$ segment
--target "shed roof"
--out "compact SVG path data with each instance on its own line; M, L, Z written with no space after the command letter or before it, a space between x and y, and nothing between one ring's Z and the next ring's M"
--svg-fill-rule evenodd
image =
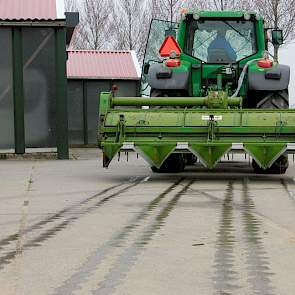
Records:
M65 19L65 15L64 0L0 0L0 20L5 21L44 21L63 20Z
M139 80L141 76L141 72L139 64L136 56L134 51L105 51L83 50L70 50L68 52L67 73L68 79L111 79L134 80Z

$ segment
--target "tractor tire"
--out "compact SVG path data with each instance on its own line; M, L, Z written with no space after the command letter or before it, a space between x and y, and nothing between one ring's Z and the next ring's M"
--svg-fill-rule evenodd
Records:
M271 167L266 169L267 170L262 169L253 159L252 166L253 168L255 173L258 174L285 174L289 166L288 158L286 155L282 155L277 159Z
M257 104L257 108L266 109L288 109L289 107L289 97L288 90L286 89L284 90L275 92L267 93L266 93L264 98Z
M176 173L183 172L185 167L185 160L182 154L173 154L168 157L160 168L157 168L153 166L151 168L152 171L156 173Z
M167 97L167 94L163 93L161 90L153 89L152 91L151 89L150 97Z
M197 157L193 154L185 154L186 164L187 165L191 166L195 164L197 161Z
M285 90L268 93L266 93L264 98L257 104L257 108L260 109L288 109L289 107L289 100L288 89L285 89ZM281 155L273 164L272 166L264 170L257 164L255 160L253 160L252 165L253 168L255 173L260 174L285 174L289 166L288 157L287 155Z
M151 166L151 170L155 173L178 173L184 171L186 163L187 162L183 154L173 154L168 157L160 168L152 167ZM165 93L159 90L152 90L150 96L151 97L167 97L169 96ZM163 108L161 107L151 107L154 108Z

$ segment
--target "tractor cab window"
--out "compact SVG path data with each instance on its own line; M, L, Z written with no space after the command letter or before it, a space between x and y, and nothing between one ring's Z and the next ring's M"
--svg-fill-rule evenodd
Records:
M190 32L192 33L191 44L189 47L189 54L207 63L234 63L243 59L256 53L255 29L254 22L248 21L235 20L227 21L228 20L215 21L205 20L205 21L192 22Z

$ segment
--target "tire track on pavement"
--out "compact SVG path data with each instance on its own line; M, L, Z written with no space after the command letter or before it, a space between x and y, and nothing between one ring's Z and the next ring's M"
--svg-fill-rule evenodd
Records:
M237 281L238 275L237 271L235 271L234 266L235 259L234 252L234 247L236 243L234 223L234 204L233 181L230 181L228 184L225 195L224 200L222 204L222 210L220 223L220 227L217 233L216 252L215 257L214 268L215 266L214 286L216 294L234 295L237 289L240 289L240 286L234 283Z
M66 207L63 209L32 225L28 227L24 230L24 234L30 233L31 232L35 230L40 230L44 226L57 220L61 218L67 213L84 205L85 205L95 199L108 193L113 190L122 186L128 184L128 182L136 181L136 177L135 179L130 179L129 181L120 183L109 187L79 202ZM12 234L7 237L0 240L0 250L2 250L4 246L8 245L12 242L17 241L19 237L19 233L14 233L16 234Z
M157 231L163 227L167 218L175 208L181 197L188 191L189 187L193 184L194 180L190 180L179 192L177 192L174 196L166 205L155 218L153 222L145 227L142 233L138 239L121 254L109 272L105 277L103 282L100 283L97 289L92 291L92 294L96 294L103 295L112 294L115 290L120 284L127 274L132 266L137 260L140 254L150 242Z
M6 254L0 256L0 270L4 268L4 266L10 263L16 256L20 254L25 250L32 248L41 246L41 243L51 238L77 220L81 217L85 215L90 213L116 197L126 192L130 189L138 185L144 181L142 180L136 180L132 183L116 192L109 195L100 200L96 203L90 205L79 214L73 213L71 217L68 218L64 215L71 212L70 211L88 203L92 200L100 196L104 195L108 193L114 189L126 184L127 183L122 183L108 188L99 193L88 198L78 203L68 207L60 211L53 216L42 221L41 221L25 230L23 233L31 232L38 229L43 230L37 237L30 240L22 245L22 248L6 252ZM7 238L0 241L2 247L9 244L13 241L17 241L19 237L19 233L12 235ZM65 220L56 225L51 228L47 229L43 229L44 226L54 221L61 219L62 218L66 218Z
M285 231L288 234L294 236L294 232L292 231L288 228L274 221L274 220L258 211L254 209L252 210L252 214L258 219L260 219L265 221L281 230ZM212 205L217 204L222 205L223 201L219 198L214 195L203 190L194 189L190 189L191 192L197 193L209 199L210 201L209 206L212 202ZM233 202L233 209L237 211L238 212L242 212L244 209L243 205L235 202ZM243 190L235 189L235 192L243 192ZM257 179L252 179L253 181L257 181ZM253 190L258 192L261 190ZM251 180L251 177L247 179Z
M81 285L87 281L87 280L107 256L111 254L116 247L121 247L124 241L133 233L135 229L139 227L142 222L156 209L162 200L184 180L183 178L180 178L171 185L150 202L145 206L141 212L137 215L125 226L117 233L105 243L97 249L94 253L90 255L82 266L67 280L54 292L55 295L66 294L73 294L75 290L79 290Z
M243 184L242 203L242 207L243 209L241 213L242 214L243 228L243 237L246 248L245 247L246 257L246 262L248 274L248 281L252 289L252 294L259 295L274 295L275 293L273 288L271 285L271 279L270 279L273 274L270 272L269 259L263 245L262 238L260 234L261 221L257 219L254 213L255 207L254 201L252 196L249 190L249 179L244 178Z
M291 200L292 200L293 204L295 204L295 191L290 189L289 187L290 185L294 185L295 179L292 179L292 184L290 179L281 178L280 180L281 184Z

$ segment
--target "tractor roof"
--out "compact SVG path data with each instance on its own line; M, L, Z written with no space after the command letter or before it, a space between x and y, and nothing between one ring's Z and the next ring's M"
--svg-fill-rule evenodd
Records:
M198 17L207 18L238 18L242 17L246 14L257 15L256 12L250 11L197 11L191 12L193 11L187 13L190 14L197 14L200 16Z

